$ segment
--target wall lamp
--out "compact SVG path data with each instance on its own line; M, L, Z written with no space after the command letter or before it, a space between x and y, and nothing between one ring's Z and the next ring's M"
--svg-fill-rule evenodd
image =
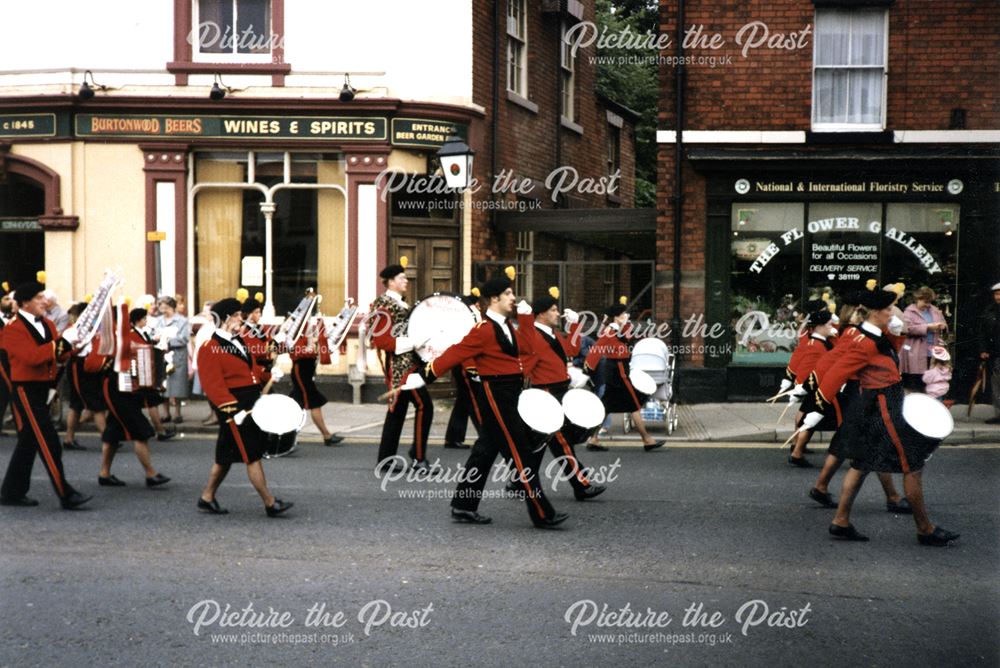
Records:
M227 86L222 82L220 73L216 73L214 76L214 81L209 96L211 100L222 100L227 94L236 90L234 88Z
M357 90L350 85L350 75L345 73L345 78L343 86L339 95L339 100L342 102L349 102L353 100L357 91Z
M78 91L78 97L82 100L91 100L95 95L95 89L103 92L111 89L110 87L103 85L97 84L94 80L92 72L87 70L84 75L84 79Z

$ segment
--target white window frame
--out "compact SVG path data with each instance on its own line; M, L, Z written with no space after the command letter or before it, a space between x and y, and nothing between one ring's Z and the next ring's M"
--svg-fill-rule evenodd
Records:
M818 35L814 36L811 119L811 127L813 131L828 132L883 131L886 127L888 72L888 61L889 29L888 10L883 10L883 31L882 78L880 112L880 119L878 123L821 123L816 121L818 108L817 104L818 88L816 84L816 75L817 69L874 69L875 66L842 66L838 67L828 66L817 67L818 49L819 40ZM873 13L869 10L858 10L854 13L866 12ZM816 16L822 11L832 11L817 9ZM814 14L814 25L818 25Z
M520 286L519 290L525 295L531 295L533 292L533 269L534 231L518 231L517 234L515 255L517 275L524 279L520 282Z
M575 55L573 51L573 45L566 40L568 25L562 21L560 31L560 60L561 76L560 109L562 119L571 122L575 122L575 99L576 95L575 84Z
M527 0L507 0L506 32L507 36L507 90L526 99L528 95L528 65L527 52L528 46L527 23ZM512 67L520 74L520 78L511 74ZM518 16L512 16L512 8L516 8ZM512 64L516 57L516 63Z
M201 24L200 11L200 0L192 0L192 29L190 35L193 39L191 43L192 62L258 63L272 63L274 45L271 41L271 33L273 33L273 1L268 3L268 10L270 14L268 23L269 33L266 37L270 48L268 52L257 54L235 52L237 46L234 42L234 50L228 53L206 52L201 51L200 44L200 28ZM233 6L233 17L234 29L238 24L238 10L239 0L232 0ZM219 28L224 34L225 26Z
M622 129L610 123L607 125L606 148L606 161L607 173L609 176L619 169L621 164L621 139Z

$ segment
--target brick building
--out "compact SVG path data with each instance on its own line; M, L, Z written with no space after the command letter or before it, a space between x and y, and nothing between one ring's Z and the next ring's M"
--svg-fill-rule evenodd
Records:
M706 324L721 324L723 336L687 336L680 392L687 400L724 400L766 396L776 385L795 341L789 326L795 306L826 293L834 301L867 280L933 287L952 331L956 373L953 389L959 397L975 367L975 318L989 301L988 287L1000 279L1000 20L1000 5L969 0L934 4L904 0L780 0L776 2L671 1L660 2L661 32L673 39L662 53L658 164L657 301L660 312L685 320L692 314L705 314Z

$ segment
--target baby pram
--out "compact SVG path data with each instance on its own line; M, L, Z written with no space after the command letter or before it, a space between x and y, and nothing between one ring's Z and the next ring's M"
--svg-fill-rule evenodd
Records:
M675 357L662 340L655 338L646 338L638 341L633 348L630 363L630 369L640 369L649 375L656 383L656 391L650 396L641 410L641 415L646 424L664 422L668 436L676 429L678 421L677 407L673 399L673 386L675 366ZM633 425L629 414L625 414L623 428L627 434Z

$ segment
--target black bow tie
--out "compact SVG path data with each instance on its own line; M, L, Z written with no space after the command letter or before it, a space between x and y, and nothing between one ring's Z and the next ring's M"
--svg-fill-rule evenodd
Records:
M35 316L35 321L40 324L43 324L45 319L44 316Z

